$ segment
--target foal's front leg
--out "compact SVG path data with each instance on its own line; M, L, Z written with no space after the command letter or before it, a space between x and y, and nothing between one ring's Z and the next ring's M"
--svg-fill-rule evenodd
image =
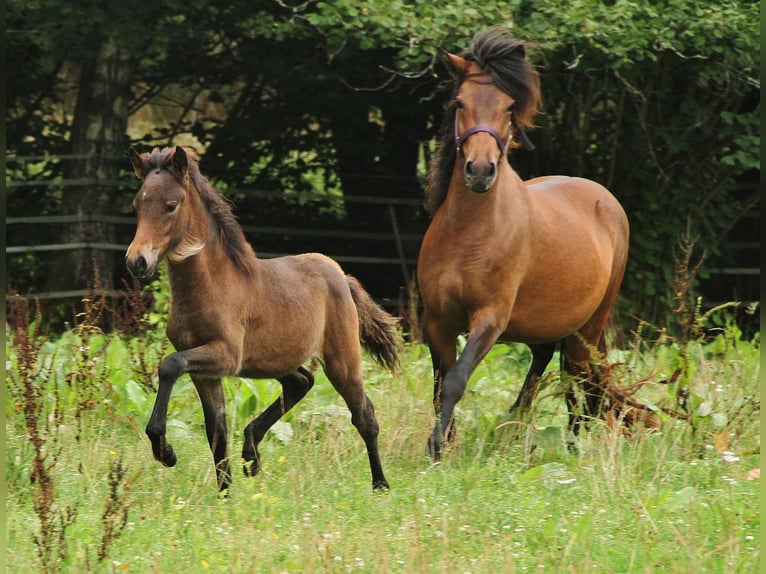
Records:
M289 410L302 399L314 384L314 378L311 372L300 366L297 371L286 376L278 379L283 389L282 394L263 412L246 426L244 433L244 442L242 454L244 462L243 470L245 475L253 476L259 472L260 468L258 446L268 430L279 420L281 416Z
M165 466L171 467L176 464L177 459L173 449L166 437L166 425L168 405L173 386L178 378L185 373L205 375L235 374L237 369L225 344L219 341L191 349L173 353L163 360L159 368L159 384L156 398L152 413L146 427L146 432L151 442L154 457ZM226 437L222 437L224 445Z
M204 377L200 375L192 375L192 379L197 390L203 409L207 437L215 466L218 488L220 492L227 490L231 483L231 475L229 459L227 453L227 430L225 410L225 400L221 377Z

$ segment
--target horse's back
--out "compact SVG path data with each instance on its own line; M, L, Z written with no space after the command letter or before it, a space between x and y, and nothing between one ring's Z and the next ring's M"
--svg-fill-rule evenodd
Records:
M249 297L249 304L241 319L245 329L245 356L246 370L258 378L277 376L296 369L311 357L318 357L324 361L328 344L333 340L343 340L343 345L358 349L358 320L354 303L343 271L335 261L321 254L308 253L269 259L260 259L255 281Z
M613 296L622 278L627 258L629 231L627 216L617 199L602 185L587 179L564 176L548 176L526 181L530 199L531 215L527 237L530 242L531 256L525 267L525 274L518 284L513 316L506 335L509 339L536 342L553 339L556 333L574 332ZM555 318L542 324L535 318L549 315L551 309L556 309Z
M270 295L276 299L275 303L283 301L292 306L302 308L304 313L313 314L318 313L325 314L341 313L343 309L354 308L353 302L345 273L336 261L327 256L317 253L306 253L270 259L260 260L262 264L260 278Z
M627 238L628 228L627 217L620 203L610 191L601 184L585 178L555 175L540 177L525 181L532 203L541 209L537 210L542 216L578 218L585 224L595 220L620 232Z

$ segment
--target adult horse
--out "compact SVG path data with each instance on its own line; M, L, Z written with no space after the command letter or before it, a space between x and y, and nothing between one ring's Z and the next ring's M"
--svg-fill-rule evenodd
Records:
M525 57L525 44L509 38L496 28L476 34L468 51L460 55L442 54L456 79L454 96L446 111L441 145L430 170L425 205L432 217L420 250L417 273L423 305L423 330L431 352L434 372L434 405L438 419L429 441L429 453L438 461L445 436L451 436L454 407L464 393L469 376L497 340L527 343L532 350L532 363L514 407L526 411L532 400L536 384L560 342L563 369L582 380L585 399L581 410L574 389L567 390L570 430L578 432L581 413L591 417L600 413L604 394L592 350L605 351L604 329L624 274L628 250L629 227L625 213L616 199L600 184L582 178L552 176L523 181L508 163L507 152L519 142L531 147L524 130L531 127L540 98L538 74ZM457 359L456 337L467 330L468 336L464 349Z
M213 455L219 491L225 491L231 482L222 376L278 379L282 387L281 396L245 428L242 454L245 473L253 476L260 468L258 445L269 428L307 393L314 383L312 373L303 366L310 358L320 358L327 376L352 413L352 422L365 442L375 489L389 488L380 461L377 439L379 430L373 406L363 389L360 340L380 364L392 370L397 366L398 336L395 319L379 308L354 278L344 274L336 262L318 253L262 260L257 258L234 217L230 207L201 174L196 159L181 146L140 154L131 148L129 154L135 173L143 182L133 202L137 217L136 234L126 253L127 267L136 278L150 277L166 257L171 294L167 334L176 350L161 362L156 402L146 428L156 460L173 467L177 458L166 436L167 407L173 386L180 374L189 373L201 400L209 444Z

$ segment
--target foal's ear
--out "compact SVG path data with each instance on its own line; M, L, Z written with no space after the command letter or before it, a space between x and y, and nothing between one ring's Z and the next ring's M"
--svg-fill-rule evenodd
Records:
M452 74L456 76L465 72L470 63L462 57L451 53L439 47L439 57Z
M174 174L180 181L186 176L188 169L188 159L186 151L181 145L176 146L174 154L172 158L172 165Z
M131 146L129 149L129 157L134 170L135 174L138 179L144 179L147 171L147 166L145 161L143 157L139 154L135 148Z

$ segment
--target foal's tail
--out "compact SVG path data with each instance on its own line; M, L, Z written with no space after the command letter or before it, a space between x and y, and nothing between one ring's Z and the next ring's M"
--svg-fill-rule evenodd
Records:
M365 349L371 354L378 364L392 371L396 370L399 364L398 353L401 347L401 338L396 326L399 320L390 315L374 302L370 295L363 288L356 278L348 275L346 277L353 300L357 308L359 319L360 340Z

